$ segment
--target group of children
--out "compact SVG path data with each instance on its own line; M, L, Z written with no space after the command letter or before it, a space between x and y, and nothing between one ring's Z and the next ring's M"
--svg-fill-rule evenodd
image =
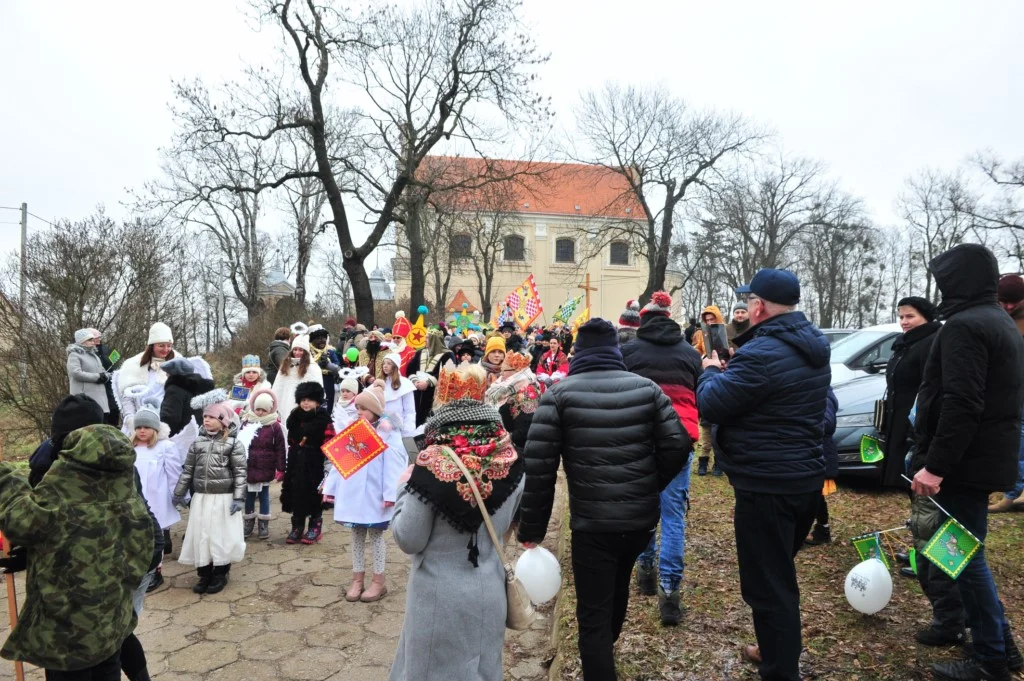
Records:
M199 579L193 588L196 593L219 593L227 584L231 564L243 559L246 539L256 530L258 539L270 539L270 483L281 480L281 510L292 515L291 530L284 541L289 544L315 544L321 540L324 509L332 506L336 523L352 529L353 582L346 594L347 601L373 602L386 596L384 534L392 517L399 478L409 461L401 436L415 417L415 410L408 407L409 381L395 372L361 390L357 379L350 377L342 381L336 405L328 400L321 380L295 380L314 374L310 366L308 341L302 335L292 342L291 362L281 368L272 390L256 356L246 356L230 395L219 388L192 399L192 407L203 420L189 446L169 442L157 408L141 408L135 417L132 441L145 493L166 536L180 517L178 509L187 505L190 511L178 561L196 566ZM347 478L342 476L323 453L321 447L358 418L366 419L387 446L385 450ZM365 585L365 546L368 538L372 552L372 581ZM294 406L286 412L278 411L281 404ZM276 390L286 385L290 392L285 395Z

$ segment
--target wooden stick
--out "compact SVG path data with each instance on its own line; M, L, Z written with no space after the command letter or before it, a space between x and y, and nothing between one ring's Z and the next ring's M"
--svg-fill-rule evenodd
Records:
M11 572L4 575L6 584L9 620L12 632L16 625L18 618L18 611L17 600L14 576ZM22 661L14 661L16 681L24 681L24 667ZM9 540L5 536L0 543L0 555L6 558L10 556L10 549ZM3 461L4 441L3 434L0 434L0 461Z

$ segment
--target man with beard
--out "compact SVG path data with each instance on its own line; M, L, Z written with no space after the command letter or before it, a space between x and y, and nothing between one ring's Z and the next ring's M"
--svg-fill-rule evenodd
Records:
M750 328L750 322L748 314L747 305L745 302L738 302L734 304L732 311L732 321L726 327L727 336L731 347L735 347L732 340L743 333Z
M364 385L369 386L378 378L384 379L382 368L383 362L388 351L381 348L384 340L384 334L376 329L368 333L368 335L365 348L360 351L358 360L359 366L367 367L368 373L361 379Z

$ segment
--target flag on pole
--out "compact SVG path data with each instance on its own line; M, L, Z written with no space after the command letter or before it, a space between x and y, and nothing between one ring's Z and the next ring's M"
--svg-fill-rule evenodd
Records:
M586 308L572 321L572 334L574 339L580 326L590 320L590 308Z
M875 463L884 459L884 453L878 439L868 435L863 435L861 439L860 450L861 461L864 463Z
M956 579L982 546L981 542L962 525L950 516L928 542L921 554L934 564L952 579Z
M855 548L861 561L867 560L871 558L876 558L882 561L886 568L890 568L886 554L881 544L879 533L875 532L852 538L851 542Z
M562 323L568 325L572 320L577 308L582 302L584 297L582 294L574 298L570 298L557 308L553 316L553 321Z
M508 295L505 299L505 306L511 311L511 318L519 327L524 332L540 315L543 311L542 303L536 288L534 277L531 273L525 281Z

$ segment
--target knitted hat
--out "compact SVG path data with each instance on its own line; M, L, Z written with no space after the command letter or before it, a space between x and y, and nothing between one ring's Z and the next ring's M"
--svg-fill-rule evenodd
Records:
M203 411L203 416L211 416L219 421L225 428L229 428L236 423L236 415L229 402L216 402L205 407Z
M897 307L909 306L914 308L923 317L929 322L935 321L937 310L935 305L925 298L916 296L909 296L899 300Z
M67 395L57 406L52 415L50 434L52 438L58 438L80 428L90 425L103 424L105 416L102 407L95 401L84 394Z
M347 328L352 328L356 327L357 323L355 319L350 317L345 320L344 327Z
M575 345L577 351L598 347L618 347L618 338L615 328L606 320L599 318L594 318L581 325L578 329Z
M310 353L310 340L308 335L302 334L303 335L298 335L292 340L291 349L299 348L303 349L306 353Z
M640 306L638 300L632 299L627 301L626 308L620 316L618 323L620 327L637 328L640 326Z
M173 335L169 326L161 322L156 322L150 327L147 345L151 345L159 343L173 343Z
M277 403L276 398L272 391L264 389L255 392L250 399L251 408L254 412L257 409L265 409L268 413L276 411Z
M999 279L997 290L998 301L1002 303L1018 303L1024 300L1024 278L1016 274L1008 274Z
M363 408L378 416L382 415L385 407L384 388L384 382L378 378L370 387L366 389L355 398L355 406Z
M650 301L640 312L641 317L651 313L658 314L665 316L670 316L671 312L672 300L670 295L663 291L658 291L653 293Z
M506 352L506 346L505 339L497 334L488 339L485 348L484 355L485 359L491 352L497 351Z
M348 377L341 381L340 386L340 390L346 390L354 394L359 394L359 385L357 380L352 377Z
M152 398L147 398L136 412L133 418L133 425L135 428L146 427L158 432L161 424L159 409L160 402Z
M390 352L385 355L384 360L389 360L394 364L396 368L400 369L402 365L401 357L398 353Z
M319 383L312 381L307 381L299 384L295 390L295 400L296 404L300 403L303 399L310 399L315 401L321 405L325 400L325 396L323 386Z
M245 355L242 359L242 366L243 372L249 370L259 370L261 367L260 357L256 355Z
M746 311L748 310L747 303L740 301L742 302L737 302L733 305L732 310L734 312L738 310L742 310Z
M101 337L95 329L87 328L77 330L74 334L74 342L77 344L81 344L92 339Z
M182 376L195 373L194 367L190 361L183 357L176 357L161 364L161 369L169 376Z

